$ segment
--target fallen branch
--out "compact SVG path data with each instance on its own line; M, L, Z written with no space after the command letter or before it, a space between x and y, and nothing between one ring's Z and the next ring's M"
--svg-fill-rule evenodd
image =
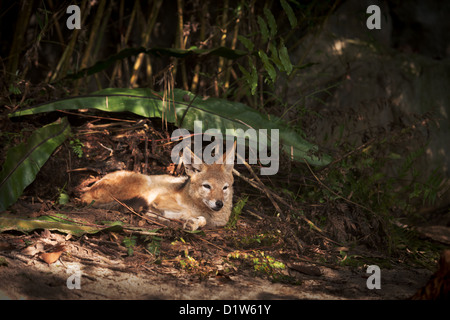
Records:
M261 191L265 193L268 198L272 203L276 210L280 215L283 215L283 213L279 206L272 196L269 190L262 182L256 174L251 167L239 153L236 153L238 157L242 160L243 163L257 182L258 188ZM233 172L238 172L235 170L233 170Z
M251 180L247 178L243 179L259 190L265 193L266 195L272 203L276 210L279 214L282 219L286 222L286 226L287 230L286 230L294 240L299 250L299 251L303 251L304 247L304 243L296 236L295 232L291 229L286 220L286 217L277 203L273 198L271 190L266 187L259 178L248 163L237 153L237 156L242 160L244 164L250 172L257 182ZM236 170L233 170L233 173L237 174L240 178L244 177ZM285 202L288 206L292 208L287 202Z
M277 200L278 201L290 209L290 210L295 211L295 208L289 203L277 194L271 190L267 188L263 188L264 184L260 181L261 185L250 179L244 176L234 169L233 172L234 174L243 180L248 183L253 187L265 193L270 193L272 197L276 198ZM314 229L324 235L324 231L322 230L317 226L310 220L304 216L300 215L298 216Z
M331 189L320 180L315 174L305 159L305 162L309 170L314 177L318 183L334 195L340 198L349 203L359 207L370 212L371 213L376 216L376 213L369 208L350 200L341 195L338 194Z

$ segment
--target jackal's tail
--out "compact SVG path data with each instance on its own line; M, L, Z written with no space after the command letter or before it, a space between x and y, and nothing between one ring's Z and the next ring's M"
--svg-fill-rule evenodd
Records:
M117 200L124 201L139 197L142 193L146 182L146 176L138 173L127 171L119 171L108 174L91 186L82 190L81 201L86 204L94 203L95 206L102 206L102 207L117 203Z

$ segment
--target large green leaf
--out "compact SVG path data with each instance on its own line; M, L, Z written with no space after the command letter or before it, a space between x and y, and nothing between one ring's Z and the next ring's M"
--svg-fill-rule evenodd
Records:
M66 138L70 133L70 126L66 118L62 118L51 124L45 126L34 131L26 143L22 143L9 149L0 175L0 211L4 210L10 205L16 201L26 187L33 182L38 172L53 152Z
M226 129L232 130L235 137L239 135L238 129L246 130L252 128L256 130L267 129L270 137L270 129L278 129L282 148L289 156L298 161L306 161L313 165L327 165L332 159L327 155L318 156L318 147L302 138L299 134L290 128L280 119L271 115L264 115L242 103L234 102L218 98L212 98L204 99L184 90L175 89L165 102L162 101L162 93L158 93L148 89L110 89L95 92L90 95L68 98L42 104L29 109L16 112L10 115L12 117L28 115L59 110L92 108L110 112L121 112L128 111L146 117L159 117L186 129L194 131L194 121L199 120L203 121L203 130L217 128L224 134Z
M27 233L39 229L47 229L51 231L56 231L77 236L81 236L85 234L94 234L101 231L106 232L120 232L124 230L135 232L145 235L158 235L158 229L148 230L148 229L129 226L126 226L122 223L118 221L102 225L96 225L78 222L68 219L62 219L56 216L42 216L38 218L21 218L8 215L0 215L0 232L8 231L12 230Z
M33 219L12 217L4 216L0 216L0 232L12 230L23 232L30 232L37 229L47 229L53 231L58 231L63 233L72 234L78 236L88 233L89 234L96 233L100 231L113 228L106 225L104 229L96 227L79 225L57 221L52 221L40 219ZM121 229L121 226L113 226L115 232L117 228Z

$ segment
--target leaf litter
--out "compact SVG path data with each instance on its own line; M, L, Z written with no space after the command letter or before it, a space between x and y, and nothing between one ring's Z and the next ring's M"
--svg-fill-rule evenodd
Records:
M340 252L335 250L337 241L350 241L359 237L357 229L365 222L357 208L340 205L312 207L310 218L315 214L328 216L333 223L323 230L317 226L307 228L308 218L292 219L292 204L282 202L278 193L257 184L251 177L246 179L248 167L236 167L243 179L236 179L235 195L247 200L242 208L238 208L235 220L226 228L190 233L182 230L180 224L174 221L151 221L124 209L118 210L99 209L81 206L77 199L85 182L92 183L103 174L120 169L139 171L148 174L181 174L178 168L170 164L170 127L163 131L160 120L142 119L126 115L115 121L99 112L87 117L83 114L66 115L79 124L73 127L74 144L66 140L41 169L35 180L13 206L0 216L0 255L5 261L0 267L0 290L12 298L27 298L110 299L133 298L207 299L226 298L230 299L293 298L324 299L360 299L405 298L411 296L429 274L429 270L400 269L405 276L382 293L367 290L365 283L365 262L354 259L356 266L343 266L338 263L342 258ZM81 270L84 290L78 292L66 290L67 272L73 268ZM62 185L66 185L64 191L72 199L66 204L57 203ZM396 265L397 270L385 270L384 277L394 279L400 267ZM370 259L371 251L361 246L358 251ZM31 277L35 280L25 291L23 283ZM273 214L278 210L284 211L280 218ZM276 201L283 209L273 207ZM52 277L45 275L50 270ZM367 245L378 245L376 241ZM78 145L77 153L73 148Z

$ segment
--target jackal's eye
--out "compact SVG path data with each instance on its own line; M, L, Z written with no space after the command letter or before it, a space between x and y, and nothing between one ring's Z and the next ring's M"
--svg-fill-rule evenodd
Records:
M223 188L224 191L228 189L228 185L225 185Z
M201 185L206 189L211 189L211 186L210 185L205 183L206 184Z

